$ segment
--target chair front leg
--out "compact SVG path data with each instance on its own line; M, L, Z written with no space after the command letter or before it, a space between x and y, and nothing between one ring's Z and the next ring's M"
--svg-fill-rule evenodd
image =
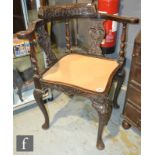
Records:
M44 124L42 126L43 129L48 129L49 127L49 117L46 109L42 98L42 90L38 89L35 89L33 93L34 97L36 101L36 102L41 110L44 116L45 120Z
M124 81L125 75L125 70L124 69L119 72L118 73L116 77L117 83L117 84L114 95L113 101L113 105L115 109L117 109L121 106L118 105L117 99L118 101L118 96L120 92L122 85Z
M107 101L105 98L104 102L100 103L95 101L94 103L94 100L92 106L97 110L99 118L99 125L98 130L97 141L96 146L99 150L103 150L105 146L103 141L102 138L103 130L106 125L107 125L111 115L112 111L112 106L111 102L107 99Z

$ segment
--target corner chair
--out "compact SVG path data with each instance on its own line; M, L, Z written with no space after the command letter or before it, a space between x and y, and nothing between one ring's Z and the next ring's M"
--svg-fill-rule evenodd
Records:
M30 53L34 71L34 76L33 76L35 87L34 93L34 97L44 116L45 120L44 124L42 125L43 129L49 129L49 117L47 111L43 102L42 97L43 92L42 89L46 87L64 92L70 96L77 95L81 95L89 98L92 102L92 106L97 110L99 118L99 123L96 147L101 150L105 147L102 137L103 129L107 124L110 118L112 111L112 107L118 108L117 99L121 86L123 82L124 76L125 52L126 44L127 28L128 24L137 24L139 21L139 19L134 17L124 17L115 15L103 14L98 14L93 4L85 4L81 3L79 4L73 4L50 6L45 6L40 8L38 14L39 19L33 22L29 28L25 31L21 31L17 33L18 38L25 39L29 39L30 42L33 42L35 38L42 49L43 49L46 55L46 60L47 66L46 70L42 73L39 72L38 63L36 55L35 43L31 47L31 53ZM104 20L112 20L118 22L122 24L122 31L121 38L120 51L117 59L105 58L102 54L99 44L102 40L105 34L100 23ZM71 48L71 44L69 22L70 19L76 19L79 18L88 18L96 21L97 25L90 27L89 32L91 36L92 43L90 49L90 50L79 53ZM67 54L60 59L58 59L52 51L50 38L46 30L45 25L49 22L54 21L58 21L60 20L65 21L66 41L66 48ZM113 101L109 97L109 91L115 78L118 81Z

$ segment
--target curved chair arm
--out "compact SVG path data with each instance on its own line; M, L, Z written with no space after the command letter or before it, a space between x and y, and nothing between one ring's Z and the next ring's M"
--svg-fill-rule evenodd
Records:
M97 13L91 16L93 17L91 18L104 19L116 21L122 23L136 24L139 23L139 18L133 17L120 16L116 15L106 14L104 13L102 14Z
M38 19L34 21L33 21L30 26L29 26L27 30L23 31L20 31L16 33L17 37L20 39L29 39L30 40L34 38L34 35L37 28L43 25L45 24L43 23L45 23L43 19Z

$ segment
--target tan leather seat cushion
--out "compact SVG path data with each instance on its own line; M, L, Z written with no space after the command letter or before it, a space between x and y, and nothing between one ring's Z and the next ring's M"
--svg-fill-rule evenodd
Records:
M64 83L68 85L72 85L80 87L89 90L97 92L104 92L107 86L110 75L117 69L119 64L115 61L114 60L102 59L83 55L77 54L69 54L61 59L43 75L42 79L47 82L55 82Z

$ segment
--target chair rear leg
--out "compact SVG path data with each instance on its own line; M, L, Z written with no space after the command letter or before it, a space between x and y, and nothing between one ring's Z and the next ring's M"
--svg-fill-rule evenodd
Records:
M19 97L19 99L23 102L24 101L22 97L22 92L21 88L22 90L21 86L20 89L19 87L17 93Z
M36 101L36 102L41 110L44 116L45 120L44 124L42 126L43 129L48 129L49 127L49 117L46 109L44 103L42 99L42 91L39 89L35 89L33 93L34 97Z
M113 106L116 110L117 109L121 106L118 105L117 99L118 101L118 96L120 92L122 85L124 81L125 75L125 70L124 69L119 72L118 73L116 78L117 80L117 84L116 89L114 95L113 102Z

